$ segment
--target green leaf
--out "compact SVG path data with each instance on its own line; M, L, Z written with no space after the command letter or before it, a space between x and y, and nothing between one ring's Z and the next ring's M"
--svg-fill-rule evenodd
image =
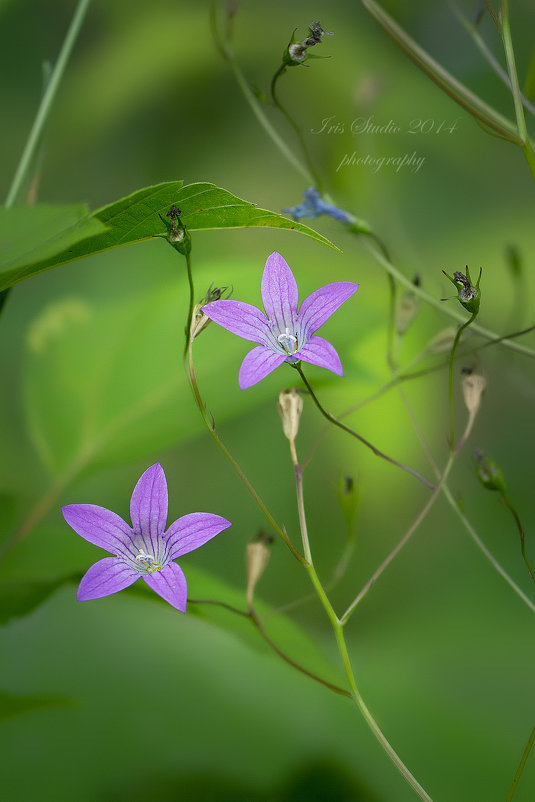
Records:
M24 375L24 400L31 439L44 464L52 476L74 475L96 462L130 459L172 440L182 433L182 421L194 431L201 428L200 417L189 400L187 386L177 366L177 353L181 327L176 311L180 306L181 285L178 280L142 297L126 298L123 302L106 301L94 303L78 295L67 296L50 302L31 325L27 337L28 351ZM186 415L177 414L181 407L186 407Z
M104 230L104 225L98 218L89 215L87 207L81 204L66 206L56 206L40 205L8 209L0 206L0 291L46 268L47 261L53 264L57 253L69 253L76 244L93 237Z
M64 697L44 696L16 696L0 691L0 722L11 717L36 710L57 707L72 706L77 703L72 700Z
M31 275L80 258L121 246L167 235L167 230L159 215L164 218L170 207L174 205L180 208L182 221L190 231L226 228L267 227L297 231L333 249L338 250L330 241L307 226L270 211L258 208L255 204L245 201L210 183L196 183L184 186L182 181L175 181L144 188L116 202L97 210L86 219L82 228L83 234L65 242L60 239L55 245L47 240L46 247L39 248L39 236L44 243L46 227L40 227L35 239L35 247L11 277L0 285L0 290ZM17 209L20 217L19 227L23 238L25 229L31 227L31 218L25 223L24 214L32 210ZM47 210L55 207L33 207Z
M6 625L10 620L26 616L42 603L55 591L63 585L74 580L74 575L70 574L66 576L43 579L26 579L4 578L0 579L0 626Z

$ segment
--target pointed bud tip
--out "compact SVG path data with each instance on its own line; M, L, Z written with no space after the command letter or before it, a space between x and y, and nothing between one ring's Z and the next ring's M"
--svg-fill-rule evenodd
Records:
M459 271L455 271L452 277L445 270L441 270L444 274L454 285L458 292L457 299L466 310L472 314L477 314L479 310L481 293L479 288L482 272L482 267L480 270L477 282L473 286L468 265L466 265L466 275Z
M197 304L194 308L192 317L190 333L192 341L204 330L211 321L204 311L204 306L212 302L227 298L232 294L232 286L215 287L211 284L203 300Z

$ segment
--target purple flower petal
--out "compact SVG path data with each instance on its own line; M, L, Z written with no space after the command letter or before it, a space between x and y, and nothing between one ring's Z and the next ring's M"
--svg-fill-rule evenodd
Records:
M274 324L279 332L285 332L287 327L292 331L297 317L298 299L298 287L292 272L287 263L279 253L274 252L267 259L262 277L261 290L264 308L268 317Z
M198 548L225 529L233 525L227 519L215 514L197 512L183 516L171 524L166 534L167 542L167 559L173 560Z
M268 320L261 310L250 304L244 302L231 300L219 300L203 305L202 310L212 320L233 333L245 339L265 345L268 330Z
M286 355L277 353L264 346L258 346L248 353L245 357L241 365L239 373L239 385L242 390L250 387L257 383L274 370L286 360Z
M319 336L313 336L308 341L304 347L299 350L294 356L308 362L328 369L343 377L343 369L338 354L332 345L326 340Z
M343 281L329 284L320 288L309 295L303 302L299 311L299 322L301 330L305 332L307 337L315 333L342 304L357 291L359 285L353 282Z
M104 597L120 591L130 586L139 578L140 574L131 568L123 559L115 557L107 557L92 565L81 580L77 594L77 600L84 601Z
M165 529L167 521L168 507L168 493L166 480L164 472L160 464L156 463L145 471L137 482L132 495L130 505L130 513L133 527L136 534L140 535L145 545L145 550L153 556L158 554L158 539Z
M133 533L131 527L117 514L105 508L90 504L73 504L62 507L62 512L66 521L73 530L89 542L100 547L113 554L133 557L136 553L132 545L132 539Z
M180 611L186 613L187 591L187 584L186 579L182 570L176 563L170 562L160 571L142 576L148 586L161 596L164 600Z

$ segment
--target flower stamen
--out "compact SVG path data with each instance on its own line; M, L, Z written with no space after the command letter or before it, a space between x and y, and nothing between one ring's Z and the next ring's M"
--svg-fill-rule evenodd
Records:
M277 340L288 355L295 354L298 350L298 340L295 335L290 333L290 329L286 326L285 333L278 334Z
M156 560L154 556L147 553L142 549L139 549L139 553L137 554L135 558L137 562L142 564L146 567L147 573L150 573L161 570L162 566L160 561Z

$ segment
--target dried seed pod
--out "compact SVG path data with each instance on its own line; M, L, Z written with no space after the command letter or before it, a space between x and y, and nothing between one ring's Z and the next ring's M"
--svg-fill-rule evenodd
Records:
M279 395L278 406L278 410L281 417L285 436L291 441L294 441L298 433L299 423L303 408L303 400L296 387L282 391Z
M471 372L469 375L465 375L462 380L462 390L465 403L470 415L475 415L480 408L482 395L486 389L487 383L486 379L482 376Z

